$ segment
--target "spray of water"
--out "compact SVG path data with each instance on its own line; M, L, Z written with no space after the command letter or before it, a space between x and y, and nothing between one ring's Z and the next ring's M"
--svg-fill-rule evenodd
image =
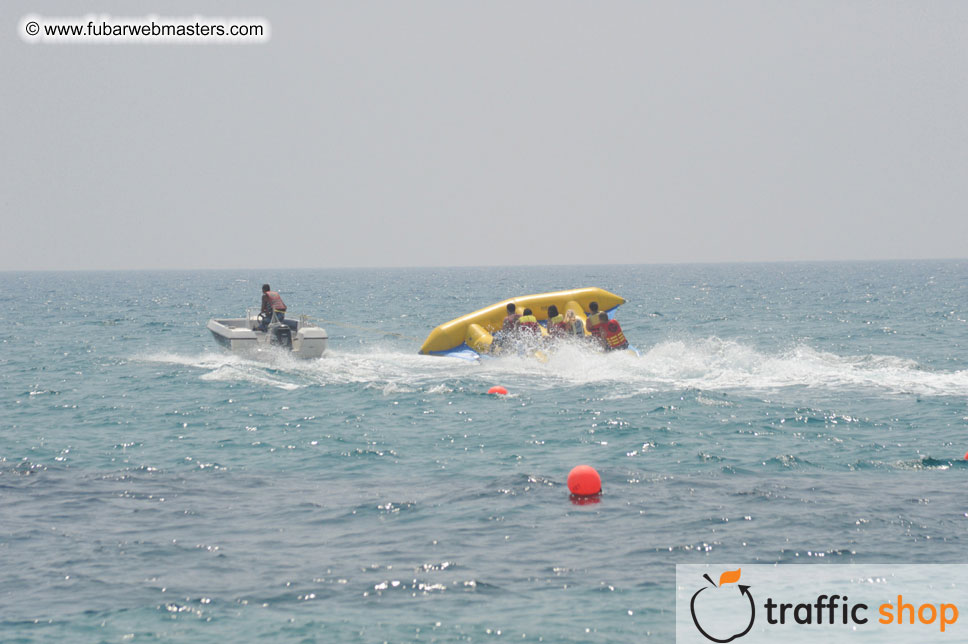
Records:
M767 353L736 341L710 337L693 341L675 340L661 342L638 356L630 352L600 353L583 344L565 345L546 353L546 360L537 360L530 354L487 359L477 363L376 348L359 353L331 351L319 360L301 361L283 353L251 359L228 354L204 353L200 355L157 354L146 356L142 360L192 367L204 371L199 377L206 380L241 381L288 389L303 387L360 383L387 392L420 391L432 394L450 392L457 383L503 384L535 389L610 385L621 395L688 389L759 392L792 387L839 389L852 388L921 395L962 396L968 393L968 371L932 371L909 359L892 356L841 356L800 344L775 353Z

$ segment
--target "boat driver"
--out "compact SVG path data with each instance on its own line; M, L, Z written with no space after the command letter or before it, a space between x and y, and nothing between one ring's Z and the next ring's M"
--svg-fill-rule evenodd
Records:
M260 330L264 332L268 330L268 326L274 319L280 323L284 323L285 318L286 306L278 292L272 291L269 284L262 284L262 290L263 294L260 315L261 321L259 326Z

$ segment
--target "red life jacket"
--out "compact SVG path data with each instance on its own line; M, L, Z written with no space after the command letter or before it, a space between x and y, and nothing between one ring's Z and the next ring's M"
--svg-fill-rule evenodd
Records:
M518 320L518 328L535 334L540 336L540 326L535 316L532 315L528 316L524 316Z
M561 336L565 335L567 328L564 322L564 316L560 314L547 320L547 328L549 335L556 336Z
M604 336L608 350L624 349L628 347L628 342L623 333L620 325L617 320L611 320L604 326Z
M286 306L278 293L273 291L264 291L264 296L267 300L268 307L273 311L286 311Z

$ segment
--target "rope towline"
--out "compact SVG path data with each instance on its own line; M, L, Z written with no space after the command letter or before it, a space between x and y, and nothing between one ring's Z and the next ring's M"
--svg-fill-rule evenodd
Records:
M393 336L401 339L418 342L422 341L418 338L386 330L373 327L368 327L330 320L323 318L307 316L308 319L324 323L329 325L333 325L386 335Z

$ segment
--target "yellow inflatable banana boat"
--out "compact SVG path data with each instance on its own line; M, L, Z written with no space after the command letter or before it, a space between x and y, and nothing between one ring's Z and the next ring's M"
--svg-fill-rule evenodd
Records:
M588 287L511 298L460 317L438 326L430 333L420 349L420 354L439 355L475 359L490 351L494 333L500 329L507 312L506 308L509 303L515 303L518 313L529 307L542 326L542 334L547 333L544 327L548 318L548 306L555 305L561 315L571 309L583 322L589 311L589 304L597 301L600 311L610 314L625 302L624 298L600 288Z

